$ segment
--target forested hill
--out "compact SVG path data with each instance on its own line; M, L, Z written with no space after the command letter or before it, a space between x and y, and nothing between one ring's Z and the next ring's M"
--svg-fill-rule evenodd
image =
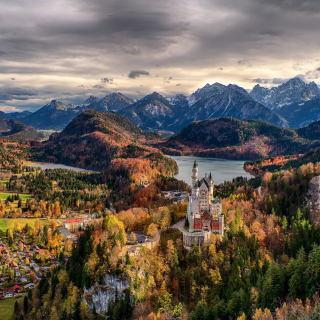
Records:
M253 160L271 156L297 154L301 154L320 146L320 135L316 134L320 129L320 123L312 123L307 127L295 130L286 128L281 128L260 120L239 120L228 118L219 118L201 121L197 121L192 123L164 142L157 145L165 154L188 155L208 156L231 159L240 159Z
M43 138L43 135L33 128L28 126L24 124L19 120L15 119L7 120L0 118L0 136L1 138L5 138L11 140L19 140L23 141L28 140L32 140L30 139L37 140Z
M48 141L36 146L37 158L44 161L55 162L96 170L103 170L109 168L111 163L115 170L123 166L132 173L139 172L148 176L159 172L171 174L177 170L176 164L172 160L165 157L158 150L145 145L146 141L158 136L156 134L144 132L123 116L113 112L99 112L92 110L87 110L74 119L62 132L53 134ZM154 171L149 167L152 164Z

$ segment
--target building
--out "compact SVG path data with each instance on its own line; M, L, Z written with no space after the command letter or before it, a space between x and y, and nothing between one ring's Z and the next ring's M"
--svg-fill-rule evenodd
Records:
M67 228L61 227L56 228L58 229L63 237L64 241L65 240L77 241L77 236L69 231Z
M65 228L69 230L71 229L74 230L80 228L78 227L83 227L83 221L79 219L71 219L67 220L65 224Z
M189 223L189 232L199 231L208 232L214 232L219 233L222 237L224 233L224 216L221 212L221 203L218 198L213 199L213 190L214 186L211 173L207 178L207 175L199 181L198 177L198 166L195 160L192 170L192 177L191 194L188 200L187 214L187 218Z

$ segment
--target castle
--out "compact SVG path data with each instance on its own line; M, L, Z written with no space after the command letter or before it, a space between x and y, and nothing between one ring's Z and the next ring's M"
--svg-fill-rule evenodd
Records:
M191 186L192 190L188 200L187 214L187 218L189 223L189 232L199 231L208 232L214 232L219 233L222 237L224 233L224 216L221 212L221 203L218 198L213 199L213 188L214 186L211 173L208 178L206 174L205 177L200 180L198 178L198 166L195 160L192 170L192 184Z

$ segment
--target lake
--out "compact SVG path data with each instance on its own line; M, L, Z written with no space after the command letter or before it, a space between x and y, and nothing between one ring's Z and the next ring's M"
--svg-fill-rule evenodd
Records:
M192 168L195 160L197 161L199 169L199 178L205 177L205 173L209 174L211 172L215 184L219 184L233 179L240 176L249 178L254 177L249 173L245 172L243 168L244 161L234 160L230 160L214 158L210 158L189 156L166 156L175 160L179 168L179 173L175 175L175 178L182 180L190 185L191 183Z
M69 166L64 165L60 164L42 163L26 163L26 166L29 166L37 168L39 167L44 170L49 169L63 169L72 170L80 172L93 172L92 170L88 170L81 168Z

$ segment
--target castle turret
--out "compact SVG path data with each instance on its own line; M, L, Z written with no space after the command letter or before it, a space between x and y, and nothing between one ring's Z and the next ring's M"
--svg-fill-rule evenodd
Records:
M191 184L192 191L192 195L196 195L196 190L198 187L198 165L195 159L194 164L192 170L192 177L191 175L192 181L192 186Z

